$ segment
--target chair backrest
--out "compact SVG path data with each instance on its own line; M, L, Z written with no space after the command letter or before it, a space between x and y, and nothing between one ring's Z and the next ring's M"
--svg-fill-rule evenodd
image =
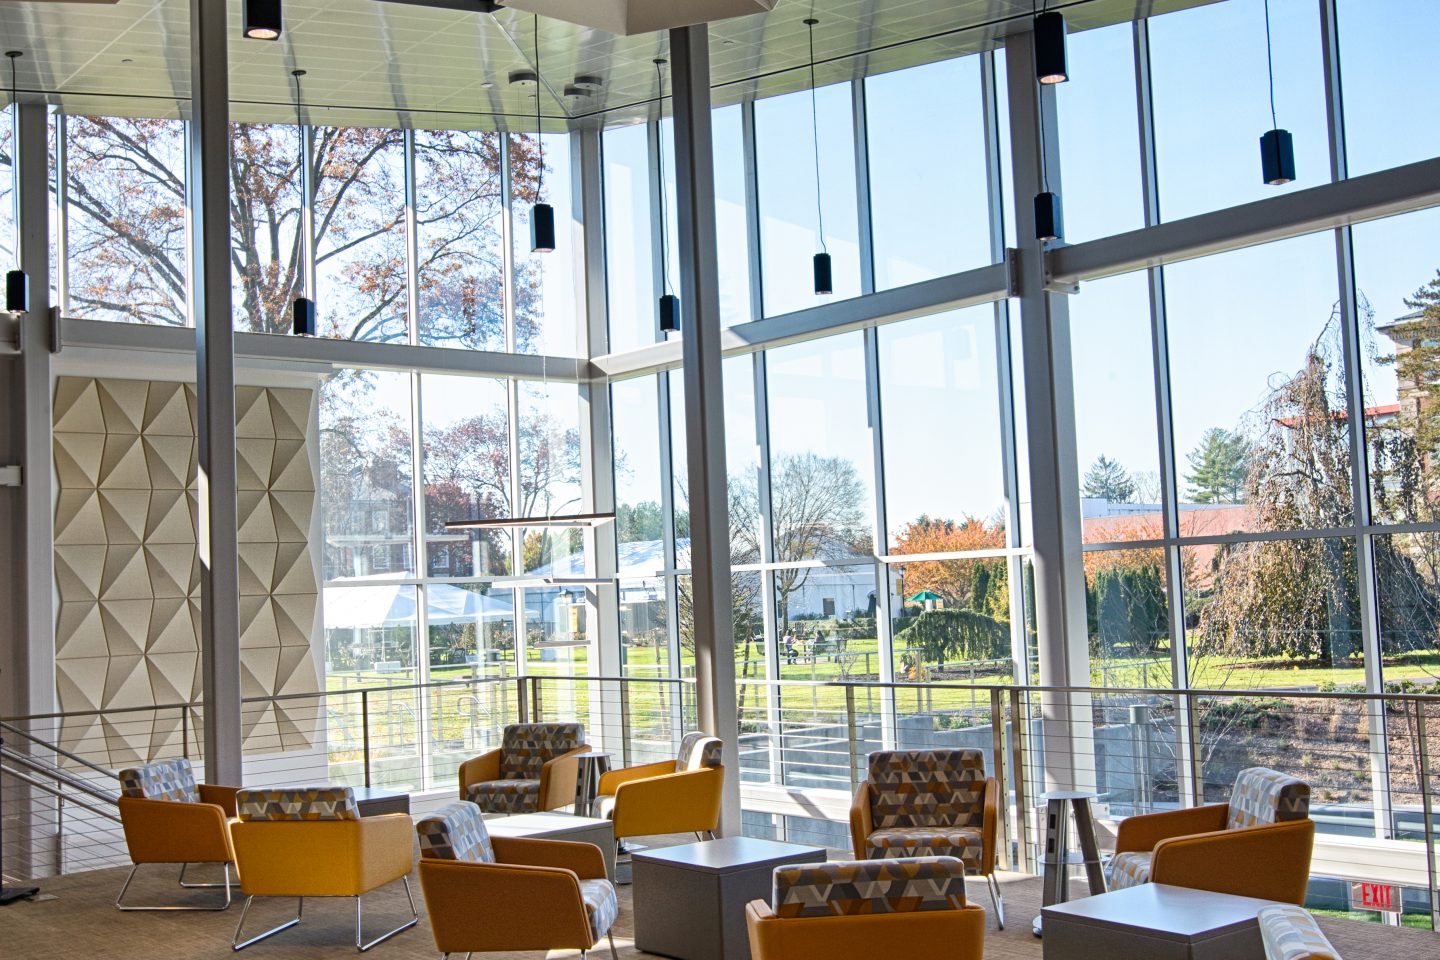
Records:
M338 786L312 788L242 789L236 795L238 818L242 821L326 821L357 820L361 818L351 787Z
M1310 789L1308 784L1296 778L1269 768L1255 767L1239 771L1230 800L1227 822L1228 829L1307 819Z
M462 801L449 804L418 821L416 825L422 857L451 860L487 863L496 862L492 843L479 808L476 804Z
M176 758L120 770L118 775L122 796L128 798L190 802L199 802L199 794L191 763L186 758Z
M952 826L979 826L983 825L985 777L983 752L975 749L941 749L924 751L877 751L869 755L869 778L871 785L872 823L877 828Z
M955 909L966 906L964 864L955 857L923 857L780 866L774 869L771 907L777 917L785 918L909 912Z
M1266 960L1339 960L1339 954L1317 925L1313 917L1303 907L1292 905L1281 905L1261 909L1257 916Z
M721 766L723 745L720 739L701 732L690 732L684 737L677 752L677 771L690 771Z
M581 746L584 742L584 727L580 722L515 723L505 727L502 742L501 765L501 779L539 780L542 766L551 759Z

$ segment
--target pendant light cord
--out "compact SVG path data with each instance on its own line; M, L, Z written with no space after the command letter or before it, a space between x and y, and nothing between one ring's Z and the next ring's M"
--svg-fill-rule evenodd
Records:
M1044 94L1045 84L1038 84L1039 89L1036 104L1039 132L1039 153L1042 193L1050 193L1048 185L1048 164L1046 160L1046 144ZM1044 11L1044 6L1032 0L1032 14L1036 17Z
M541 84L539 42L539 23L537 14L534 18L534 50L536 95L536 139L538 154L538 166L536 192L537 202L543 199L543 177L544 173L543 140L541 133Z
M1272 117L1272 129L1278 128L1278 123L1275 104L1275 90L1273 70L1273 60L1269 0L1264 0L1264 7L1266 36L1267 70L1270 106Z
M818 117L815 72L814 27L819 21L812 17L806 20L809 36L809 59L810 93L812 112L812 143L814 150L814 161L817 209L817 222L821 251L828 254L823 219L823 206L821 188L820 154L818 140Z
M671 292L668 270L669 247L668 242L667 182L665 175L663 142L661 137L659 120L657 120L656 150L659 180L660 226L662 247L660 265L662 295ZM654 62L657 74L657 95L660 106L659 111L663 116L664 83L663 74L664 59L658 57Z
M302 197L305 190L306 169L307 161L303 129L302 110L301 79L307 72L303 70L297 69L291 71L294 82L294 96L298 146L297 169ZM300 275L301 296L308 296L309 292L308 284L309 278L302 259Z

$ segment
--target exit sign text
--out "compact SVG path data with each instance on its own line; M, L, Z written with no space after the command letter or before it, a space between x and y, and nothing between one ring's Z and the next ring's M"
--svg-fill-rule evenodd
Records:
M1402 910L1402 887L1376 883L1354 882L1350 886L1350 906L1352 910L1368 910L1399 914Z

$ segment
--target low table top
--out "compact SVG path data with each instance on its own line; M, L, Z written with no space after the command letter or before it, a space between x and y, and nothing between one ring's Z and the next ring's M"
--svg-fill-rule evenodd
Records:
M351 788L353 795L357 802L363 802L394 798L407 795L408 791L396 788L382 787L368 787L360 786Z
M823 847L741 837L730 837L653 849L632 854L632 862L648 862L713 874L723 874L760 867L764 867L825 859L829 852Z
M1041 914L1047 924L1053 919L1101 927L1139 931L1155 938L1182 941L1229 932L1254 922L1259 911L1278 902L1161 884L1147 883L1137 886L1044 907Z
M488 831L495 834L520 833L532 834L537 833L603 827L609 829L612 821L554 812L538 812L485 818L485 823Z

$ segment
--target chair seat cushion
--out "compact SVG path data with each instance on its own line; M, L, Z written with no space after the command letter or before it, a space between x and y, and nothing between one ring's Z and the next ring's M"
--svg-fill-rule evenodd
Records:
M983 832L979 827L895 827L875 830L866 839L866 859L905 857L955 857L963 862L967 870L981 872L982 866Z
M1152 856L1151 852L1136 852L1132 851L1115 854L1107 868L1107 881L1108 889L1115 890L1137 886L1149 882L1151 868Z
M1338 960L1338 954L1309 913L1299 906L1286 905L1266 908L1260 911L1257 917L1267 960Z
M614 887L608 880L600 879L580 881L582 898L590 925L593 940L597 942L604 937L616 920L619 912L617 895Z
M471 784L468 788L467 799L476 804L485 812L510 814L534 812L539 811L540 795L540 780L505 779Z

